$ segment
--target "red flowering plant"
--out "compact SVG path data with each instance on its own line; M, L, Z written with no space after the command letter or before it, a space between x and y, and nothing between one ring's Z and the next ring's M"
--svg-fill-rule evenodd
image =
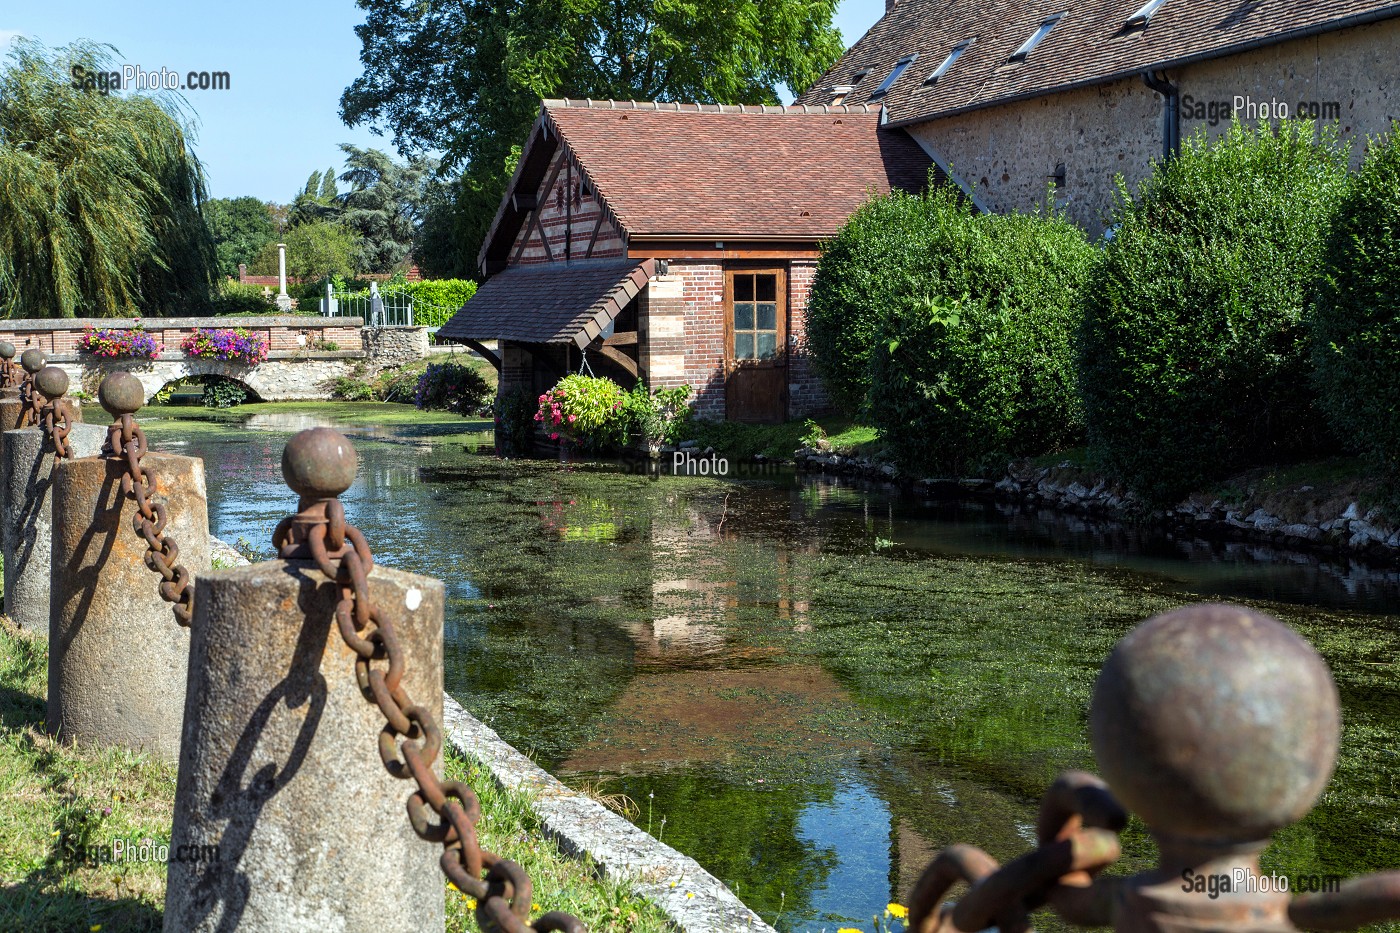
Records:
M571 441L592 449L600 449L625 440L626 418L623 408L625 393L615 382L605 378L571 375L563 378L549 391L539 396L539 408L534 418L549 431L551 439Z
M192 357L245 363L249 365L256 365L267 359L269 344L267 339L253 335L243 328L207 330L197 328L181 343L181 348L187 355Z
M157 342L154 337L145 331L138 318L132 328L110 328L98 329L86 325L78 343L78 352L105 359L156 359L165 348Z

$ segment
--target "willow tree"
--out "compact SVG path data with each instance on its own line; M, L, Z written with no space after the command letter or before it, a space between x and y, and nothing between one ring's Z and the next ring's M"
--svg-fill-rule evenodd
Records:
M208 297L216 264L213 244L199 210L206 195L201 165L191 150L179 107L173 99L81 87L73 75L114 72L112 48L84 42L51 52L37 43L19 40L0 74L0 312L9 317L157 315L183 309L197 311Z

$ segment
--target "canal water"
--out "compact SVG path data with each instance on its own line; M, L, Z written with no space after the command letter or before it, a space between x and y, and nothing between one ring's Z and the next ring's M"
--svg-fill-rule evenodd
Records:
M782 931L870 930L942 846L969 841L1005 861L1031 848L1038 798L1060 770L1093 767L1085 713L1094 677L1115 641L1154 612L1201 600L1235 600L1269 612L1300 631L1329 661L1343 698L1344 730L1338 769L1317 807L1302 823L1279 833L1263 859L1266 873L1346 875L1400 866L1400 699L1394 667L1400 640L1400 581L1396 574L1259 548L1177 540L1040 512L919 502L882 490L775 471L734 481L637 475L620 467L501 461L490 455L486 424L374 424L363 405L349 424L343 407L264 411L239 421L145 420L155 449L205 458L213 533L269 551L272 527L296 504L279 477L280 450L292 431L334 419L357 441L360 477L343 501L382 563L447 581L446 687L464 705L566 782L631 800L630 819L703 864ZM1125 834L1120 872L1138 871L1153 861L1154 846L1136 821Z

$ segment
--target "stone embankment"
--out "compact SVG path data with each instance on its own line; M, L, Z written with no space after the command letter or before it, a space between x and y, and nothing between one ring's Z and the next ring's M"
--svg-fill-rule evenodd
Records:
M1265 493L1245 492L1231 499L1195 494L1170 509L1150 510L1130 490L1067 462L1050 468L1024 463L1012 464L1000 481L988 478L914 478L900 473L893 465L871 459L808 448L796 452L795 463L800 471L828 473L888 483L931 498L968 498L1053 508L1070 513L1117 521L1156 524L1190 536L1262 543L1287 549L1358 558L1371 562L1390 564L1400 561L1400 528L1378 509L1366 507L1344 490L1318 489L1308 485Z

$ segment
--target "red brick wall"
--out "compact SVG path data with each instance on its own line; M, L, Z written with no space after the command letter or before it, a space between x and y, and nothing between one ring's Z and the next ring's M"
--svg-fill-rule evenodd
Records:
M535 214L528 217L517 237L512 250L510 262L529 263L563 261L567 242L571 259L620 257L624 255L624 243L619 228L609 220L604 219L590 257L588 247L602 210L595 193L584 184L582 173L575 167L572 178L575 187L579 189L577 202L570 206L564 201L569 193L569 169L565 166L549 185L551 177L564 160L567 149L562 146L546 172L537 193L539 225L534 224ZM518 261L514 256L523 241L527 244ZM548 245L547 251L541 239L541 230Z
M716 262L671 262L670 273L681 277L684 284L685 322L685 380L693 389L694 408L700 418L720 420L725 418L724 370L725 352L724 334L726 310L723 300L724 282L724 267Z
M299 319L295 325L258 325L255 318L228 319L218 318L201 319L200 327L207 329L242 327L252 334L269 340L271 352L306 351L310 343L318 340L335 343L343 350L359 350L362 346L361 328L340 324L322 323L336 319L308 318ZM10 341L20 352L32 348L40 349L50 356L69 357L77 355L79 342L86 322L99 329L127 329L133 326L133 319L103 319L87 321L76 320L72 326L57 330L50 326L40 329L27 329L23 320L0 321L0 341ZM164 348L163 358L182 358L181 344L195 327L164 327L161 319L148 319L144 323L146 329ZM298 343L298 336L304 336L306 343Z
M790 263L788 280L789 284L789 418L800 418L819 413L829 408L829 400L819 379L812 367L805 340L805 311L816 269L816 260L795 260Z

